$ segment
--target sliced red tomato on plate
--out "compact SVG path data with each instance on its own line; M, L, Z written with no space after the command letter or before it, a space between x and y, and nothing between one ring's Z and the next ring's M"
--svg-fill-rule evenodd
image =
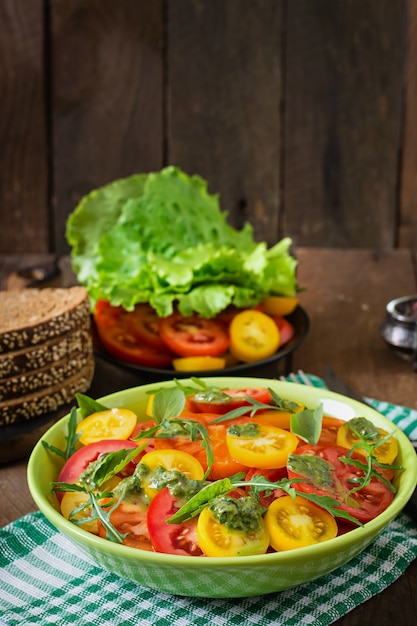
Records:
M181 356L218 356L224 353L228 349L229 343L229 335L227 329L224 324L214 319L206 319L196 315L185 317L175 311L173 314L167 317L160 319L159 326L159 333L165 343L171 351Z
M187 403L191 411L197 412L208 413L224 414L237 408L245 406L252 406L250 399L265 404L269 404L272 398L271 394L267 388L242 388L240 389L210 389L206 391L198 392L187 399Z
M182 503L177 500L171 493L168 487L165 487L154 497L149 506L147 514L147 524L152 545L155 551L170 554L189 556L201 556L202 552L198 544L196 531L197 523L197 518L178 524L170 524L166 521L181 507Z
M279 343L279 347L283 346L291 340L295 334L295 329L289 321L283 317L272 317L278 327L280 340Z
M84 446L75 452L65 463L58 477L58 482L73 483L77 483L81 475L87 468L90 463L97 460L100 455L124 449L132 449L138 446L136 443L130 440L109 440L111 439L88 444ZM137 464L132 461L124 469L124 475L132 474ZM57 494L58 499L62 499L63 493L59 492Z
M340 502L340 508L348 513L360 522L365 523L376 517L386 509L393 500L394 495L383 482L373 477L368 485L356 492L349 493L356 484L353 480L363 476L363 471L340 460L341 456L345 458L347 450L340 446L325 443L314 446L307 444L296 449L289 458L287 468L289 478L305 478L305 481L296 484L297 490L306 493L331 496ZM353 453L352 458L359 461L364 462L363 456Z
M166 351L167 347L159 333L159 318L155 310L149 305L145 303L136 305L134 310L128 313L127 320L127 326L132 335L145 345L155 349Z
M125 311L122 307L104 307L94 314L94 318L98 335L102 344L107 351L119 360L138 365L156 368L170 367L174 354L166 347L156 348L139 341L129 328L129 312Z

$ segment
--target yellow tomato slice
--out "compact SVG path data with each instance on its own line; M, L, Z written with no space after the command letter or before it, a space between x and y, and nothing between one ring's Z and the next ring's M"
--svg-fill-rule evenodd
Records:
M77 508L87 503L89 499L88 493L83 492L65 492L60 505L62 514L66 519L70 519L72 512ZM98 519L77 524L82 528L87 531L94 534L99 534L99 530ZM84 518L88 519L91 515L91 507L89 506L75 514L71 519L81 520Z
M137 416L133 411L126 409L113 408L107 410L96 412L92 414L80 422L75 432L80 435L79 442L85 445L103 440L127 440L132 433L137 422Z
M250 363L267 358L273 355L279 347L280 339L280 334L277 326L273 319L266 314L260 311L252 309L248 309L237 314L232 321L229 328L230 336L230 350L233 355L241 361Z
M298 413L304 409L304 405L298 403L294 403L294 407L293 411L285 410L270 410L268 409L257 412L257 418L262 421L270 424L279 428L286 430L290 430L291 421L291 417L294 413Z
M225 368L226 363L226 359L221 357L207 356L188 356L190 357L175 358L172 362L173 366L176 371L200 371L221 369Z
M281 468L286 466L289 454L295 450L299 442L298 438L292 433L283 429L271 425L252 422L233 425L228 428L226 437L226 441L231 457L242 464L252 468L268 469Z
M268 548L269 544L269 535L265 526L262 521L258 530L251 530L247 531L243 530L232 529L223 524L218 521L210 509L207 506L199 515L197 526L197 537L200 548L206 556L213 557L245 556L249 555L264 554Z
M262 303L264 312L270 315L275 316L282 317L288 315L293 312L298 305L299 301L297 297L269 296Z
M290 496L283 496L278 498L271 503L265 516L265 524L270 536L270 543L275 550L281 551L294 549L322 542L334 538L337 534L338 530L336 522L331 514L307 500L299 496L294 499Z
M360 441L360 437L355 433L353 423L357 424L360 432L376 433L376 436L369 439L369 443L374 444L386 437L388 433L381 429L372 426L370 422L364 418L353 418L340 427L337 432L336 443L345 448L349 449ZM395 437L391 436L383 443L373 448L373 455L377 458L380 463L387 464L392 464L396 459L398 452L398 445ZM364 422L359 421L362 420L368 424L368 431L362 431L360 424ZM356 450L365 456L368 454L367 450L357 447Z
M177 470L191 479L198 480L202 480L204 476L204 470L199 461L187 452L169 448L164 449L159 449L149 452L142 457L140 464L146 465L150 472L142 478L142 484L145 494L151 499L158 493L158 489L151 485L154 471L159 467L169 470Z

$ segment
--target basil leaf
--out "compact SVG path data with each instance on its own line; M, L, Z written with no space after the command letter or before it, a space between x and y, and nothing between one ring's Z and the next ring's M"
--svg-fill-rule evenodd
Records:
M161 389L154 397L152 408L153 417L158 424L173 417L179 416L185 407L185 395L183 391L177 388L169 388L165 389Z
M142 447L131 448L127 449L122 449L114 452L103 454L96 463L94 470L89 478L90 485L94 488L98 488L113 476L118 473L146 447L148 443L144 443Z
M313 409L304 409L303 411L291 414L291 432L313 446L318 442L321 433L323 413L323 406L320 404L319 406Z
M82 417L85 418L94 413L104 411L110 408L83 394L78 393L76 396L77 401Z

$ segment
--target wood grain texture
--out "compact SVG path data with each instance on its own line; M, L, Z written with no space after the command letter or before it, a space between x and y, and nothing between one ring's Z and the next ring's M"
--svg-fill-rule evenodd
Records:
M4 252L46 252L49 248L48 192L47 139L45 100L44 95L44 28L42 0L1 0L0 5L0 208L1 213L0 250Z
M398 215L399 221L397 246L409 246L415 250L417 246L417 124L417 0L411 0L408 4L408 12L406 24L407 30L406 51L406 67L404 89L404 113L403 146L401 174L400 205Z
M402 67L403 1L379 0L334 2L330 0L288 2L286 41L285 137L285 166L284 185L285 231L293 236L298 246L325 245L333 247L392 247L396 239L396 217L395 213L401 114Z
M111 0L71 0L51 0L51 28L53 163L53 208L55 217L54 238L57 252L67 249L64 237L66 219L82 196L94 188L136 172L158 170L162 167L163 149L163 29L162 0L157 0L151 3L134 0L121 0L116 3Z
M281 88L281 57L282 3L274 0L212 0L206 3L199 0L178 0L168 3L167 26L167 79L169 86L167 109L167 159L169 163L180 166L191 174L197 173L209 181L209 191L219 193L222 208L229 212L230 222L240 228L246 220L254 224L256 238L273 243L277 242L279 231L281 153L281 124L280 120Z
M380 327L384 320L388 301L395 298L415 293L417 284L412 255L405 249L378 253L371 250L340 249L336 250L315 250L311 248L303 248L298 251L299 267L298 278L305 291L300 294L300 300L310 318L311 328L308 337L294 357L294 367L321 375L326 364L335 370L362 394L368 396L417 409L417 375L413 372L412 363L404 360L388 348L380 333Z

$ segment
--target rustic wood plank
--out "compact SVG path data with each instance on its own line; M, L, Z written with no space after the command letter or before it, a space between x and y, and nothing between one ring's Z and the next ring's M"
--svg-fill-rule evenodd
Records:
M48 216L48 205L47 200L48 186L47 137L44 96L43 37L43 0L22 0L17 3L13 0L0 0L0 165L1 169L0 184L1 225L0 234L0 251L5 252L44 252L49 249Z
M406 60L404 108L403 149L402 161L399 224L399 232L397 245L404 247L408 246L416 249L417 245L417 179L416 175L417 169L417 4L415 0L408 2Z
M280 113L281 93L281 47L282 3L274 0L213 0L203 3L197 0L178 0L167 4L167 68L169 85L167 143L167 161L179 166L191 174L199 174L209 181L209 191L219 193L222 208L228 211L231 223L240 228L246 220L254 223L256 237L274 244L278 237L278 224L280 207L281 133Z
M311 327L308 337L294 356L294 366L321 376L325 365L331 366L354 387L364 395L417 409L416 385L417 375L413 370L411 362L403 360L387 346L380 334L380 327L385 317L385 307L389 300L416 293L417 283L412 256L408 250L401 249L378 253L368 250L338 249L319 250L312 248L302 248L296 252L299 260L298 277L301 285L305 290L299 298L310 318Z
M286 46L285 134L285 169L284 177L285 231L293 236L297 245L347 247L390 247L395 245L396 237L397 178L402 97L402 49L404 1L379 0L334 2L330 0L288 2Z
M52 50L53 167L54 205L54 237L56 250L61 253L67 249L64 237L66 219L80 198L91 189L134 172L160 170L163 158L163 27L162 0L157 0L151 3L134 0L92 0L87 3L83 0L51 0Z

